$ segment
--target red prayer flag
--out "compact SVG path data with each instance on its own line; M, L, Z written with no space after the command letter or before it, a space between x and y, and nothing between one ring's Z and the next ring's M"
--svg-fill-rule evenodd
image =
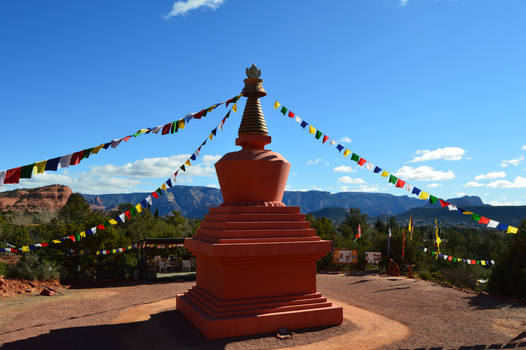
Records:
M291 119L292 118L296 115L294 113L289 110L288 115Z
M157 192L152 192L151 194L155 199L156 197L156 199L160 197L158 196Z
M132 136L128 136L122 139L122 141L123 139L126 143L131 137Z
M20 177L21 173L21 167L16 168L7 170L5 175L4 184L18 184L19 182Z
M452 261L453 257L452 256L448 256L447 260L448 259L450 261Z
M101 230L105 230L105 226L103 224L99 224L97 227L97 229Z
M481 217L479 221L478 222L478 223L483 224L488 224L490 220L490 219L485 217Z
M128 209L125 213L125 214L128 219L131 219L131 214L129 210Z
M79 164L82 158L84 152L83 150L78 152L73 153L73 154L70 161L70 165L75 165Z
M201 118L203 115L205 111L203 110L201 110L201 111L195 114L194 114L193 118L197 119L201 119Z
M403 188L405 184L405 181L404 181L400 179L398 179L395 186L401 188Z
M446 207L450 205L451 204L441 199L439 199L439 201L442 207Z
M69 236L68 238L74 242L75 242L75 236L73 235Z
M326 135L324 135L322 143L325 143L328 139L329 141L329 137Z
M171 123L167 123L169 124L165 124L162 129L162 135L165 135L169 133L171 128Z
M43 247L47 247L49 244L45 242L42 242L41 245Z
M474 264L472 265L476 264L476 261L475 260L471 260L471 264Z
M363 166L367 161L365 159L361 158L360 158L358 162L358 165Z

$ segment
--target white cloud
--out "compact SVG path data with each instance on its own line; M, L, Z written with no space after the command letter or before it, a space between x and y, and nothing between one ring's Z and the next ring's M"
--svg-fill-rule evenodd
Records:
M489 204L493 206L511 206L518 205L522 205L524 204L517 201L490 201Z
M517 166L526 158L523 156L519 156L521 157L509 160L503 160L500 164L501 167L507 167L511 165L512 166Z
M336 167L332 170L335 172L340 172L347 173L356 172L356 170L350 166L341 165L341 166Z
M475 181L470 181L463 186L465 187L469 187L471 188L476 187L480 187L484 186L483 184Z
M351 143L352 141L349 137L345 136L346 137L343 137L339 140L338 141L339 143L343 143L343 144L347 143Z
M314 160L310 160L306 162L306 165L316 165L324 161L324 159L322 158L318 158Z
M458 197L462 197L466 196L466 193L462 192L458 192L460 193L456 193L457 198Z
M314 185L312 186L312 190L321 191L325 190L324 189L318 186Z
M352 184L364 184L365 182L363 179L359 178L352 178L348 176L342 176L344 177L340 177L338 180L339 183Z
M167 19L174 16L186 14L188 11L197 9L201 7L209 8L213 10L216 9L223 4L224 0L188 0L184 1L177 1L173 3L172 9L169 14L165 15L165 19Z
M94 166L90 169L89 173L95 176L126 176L137 179L152 178L167 178L173 174L190 156L190 154L180 154L167 157L151 158L147 158L119 166L111 164L100 166ZM210 177L216 172L213 164L222 157L218 155L204 155L201 161L187 168L186 172L179 172L179 175L192 176L206 176Z
M489 172L491 173L477 175L475 178L475 180L479 180L492 179L502 178L506 177L506 173L504 171L501 171L497 172Z
M523 150L526 150L526 145L523 145L521 149L521 150L525 151Z
M487 184L487 187L496 188L526 188L526 177L517 176L514 180L515 181L511 182L507 180L498 180Z
M409 0L400 0L400 6L406 6L408 1Z
M359 187L359 191L364 192L378 192L380 190L379 188L375 186L362 185Z
M398 170L395 175L404 179L405 180L430 181L444 181L453 179L455 176L452 170L448 170L447 172L435 170L433 167L425 166L420 166L415 168L410 166L404 166Z
M436 188L442 186L442 184L434 183L430 183L432 184L428 184L427 187L432 188Z
M412 163L439 159L451 161L456 161L461 160L466 151L464 149L457 147L445 147L443 148L439 148L435 150L418 150L415 152L417 156L411 160Z

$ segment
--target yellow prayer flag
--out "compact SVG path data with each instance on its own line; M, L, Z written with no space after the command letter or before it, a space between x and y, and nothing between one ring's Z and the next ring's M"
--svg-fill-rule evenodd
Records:
M96 255L100 255L100 251L98 251L97 250Z
M482 266L486 266L486 262L483 260L481 260L481 264Z
M116 225L117 223L117 221L113 219L109 219L108 222L112 225Z
M165 183L160 187L160 188L165 191L167 190L167 187Z
M186 120L182 119L178 121L177 120L178 128L180 129L184 129L185 127L185 121Z
M512 226L508 226L507 233L517 234L518 232L518 228Z
M24 252L29 252L30 251L29 246L24 246L20 249Z
M463 211L462 214L467 215L471 215L474 213L470 211Z
M281 104L277 101L275 101L274 105L274 109L277 109L280 105Z
M116 249L112 249L112 253L116 253Z
M312 125L310 126L309 127L309 133L311 134L315 134L316 130L316 127L315 129Z
M91 154L97 154L101 149L104 145L105 144L102 144L92 149Z
M210 134L209 137L210 140L212 140L213 136L213 134Z
M84 231L80 233L80 237L86 237L86 232Z
M59 240L52 240L52 242L56 244L60 244L62 242Z
M389 172L383 171L381 175L381 177L387 177L391 174L387 173Z
M44 173L45 168L47 161L47 160L44 161L36 162L34 167L35 173L40 174Z
M237 103L234 103L232 109L234 112L237 112Z
M419 196L419 199L426 200L429 198L430 194L423 191L422 191Z
M191 166L191 163L189 159L183 164L190 166Z
M142 212L142 207L140 203L135 206L135 207L139 213Z
M350 150L346 149L345 150L343 154L344 157L348 156L351 152Z
M216 105L212 106L206 111L208 112L212 112L215 107L215 106Z

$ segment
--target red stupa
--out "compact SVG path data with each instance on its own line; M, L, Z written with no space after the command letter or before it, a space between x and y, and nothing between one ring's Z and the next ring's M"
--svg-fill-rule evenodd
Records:
M224 155L215 165L224 201L220 207L212 208L195 235L185 240L185 247L196 256L197 266L196 287L177 297L177 308L206 338L213 339L273 332L280 328L297 329L341 324L343 317L342 307L335 307L316 291L316 262L330 250L330 242L320 239L297 207L286 207L282 200L291 164L281 155L263 147L271 142L258 98L265 96L259 70L253 65L247 72L243 94L247 100L236 142L243 150Z

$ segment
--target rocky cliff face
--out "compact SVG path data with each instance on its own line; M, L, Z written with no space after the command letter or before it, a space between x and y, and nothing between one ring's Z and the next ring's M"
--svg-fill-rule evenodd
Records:
M60 210L66 203L73 190L67 186L61 185L50 185L48 186L31 189L25 189L3 192L0 193L0 212L5 212L9 211L16 212L41 212L45 211L54 212Z

